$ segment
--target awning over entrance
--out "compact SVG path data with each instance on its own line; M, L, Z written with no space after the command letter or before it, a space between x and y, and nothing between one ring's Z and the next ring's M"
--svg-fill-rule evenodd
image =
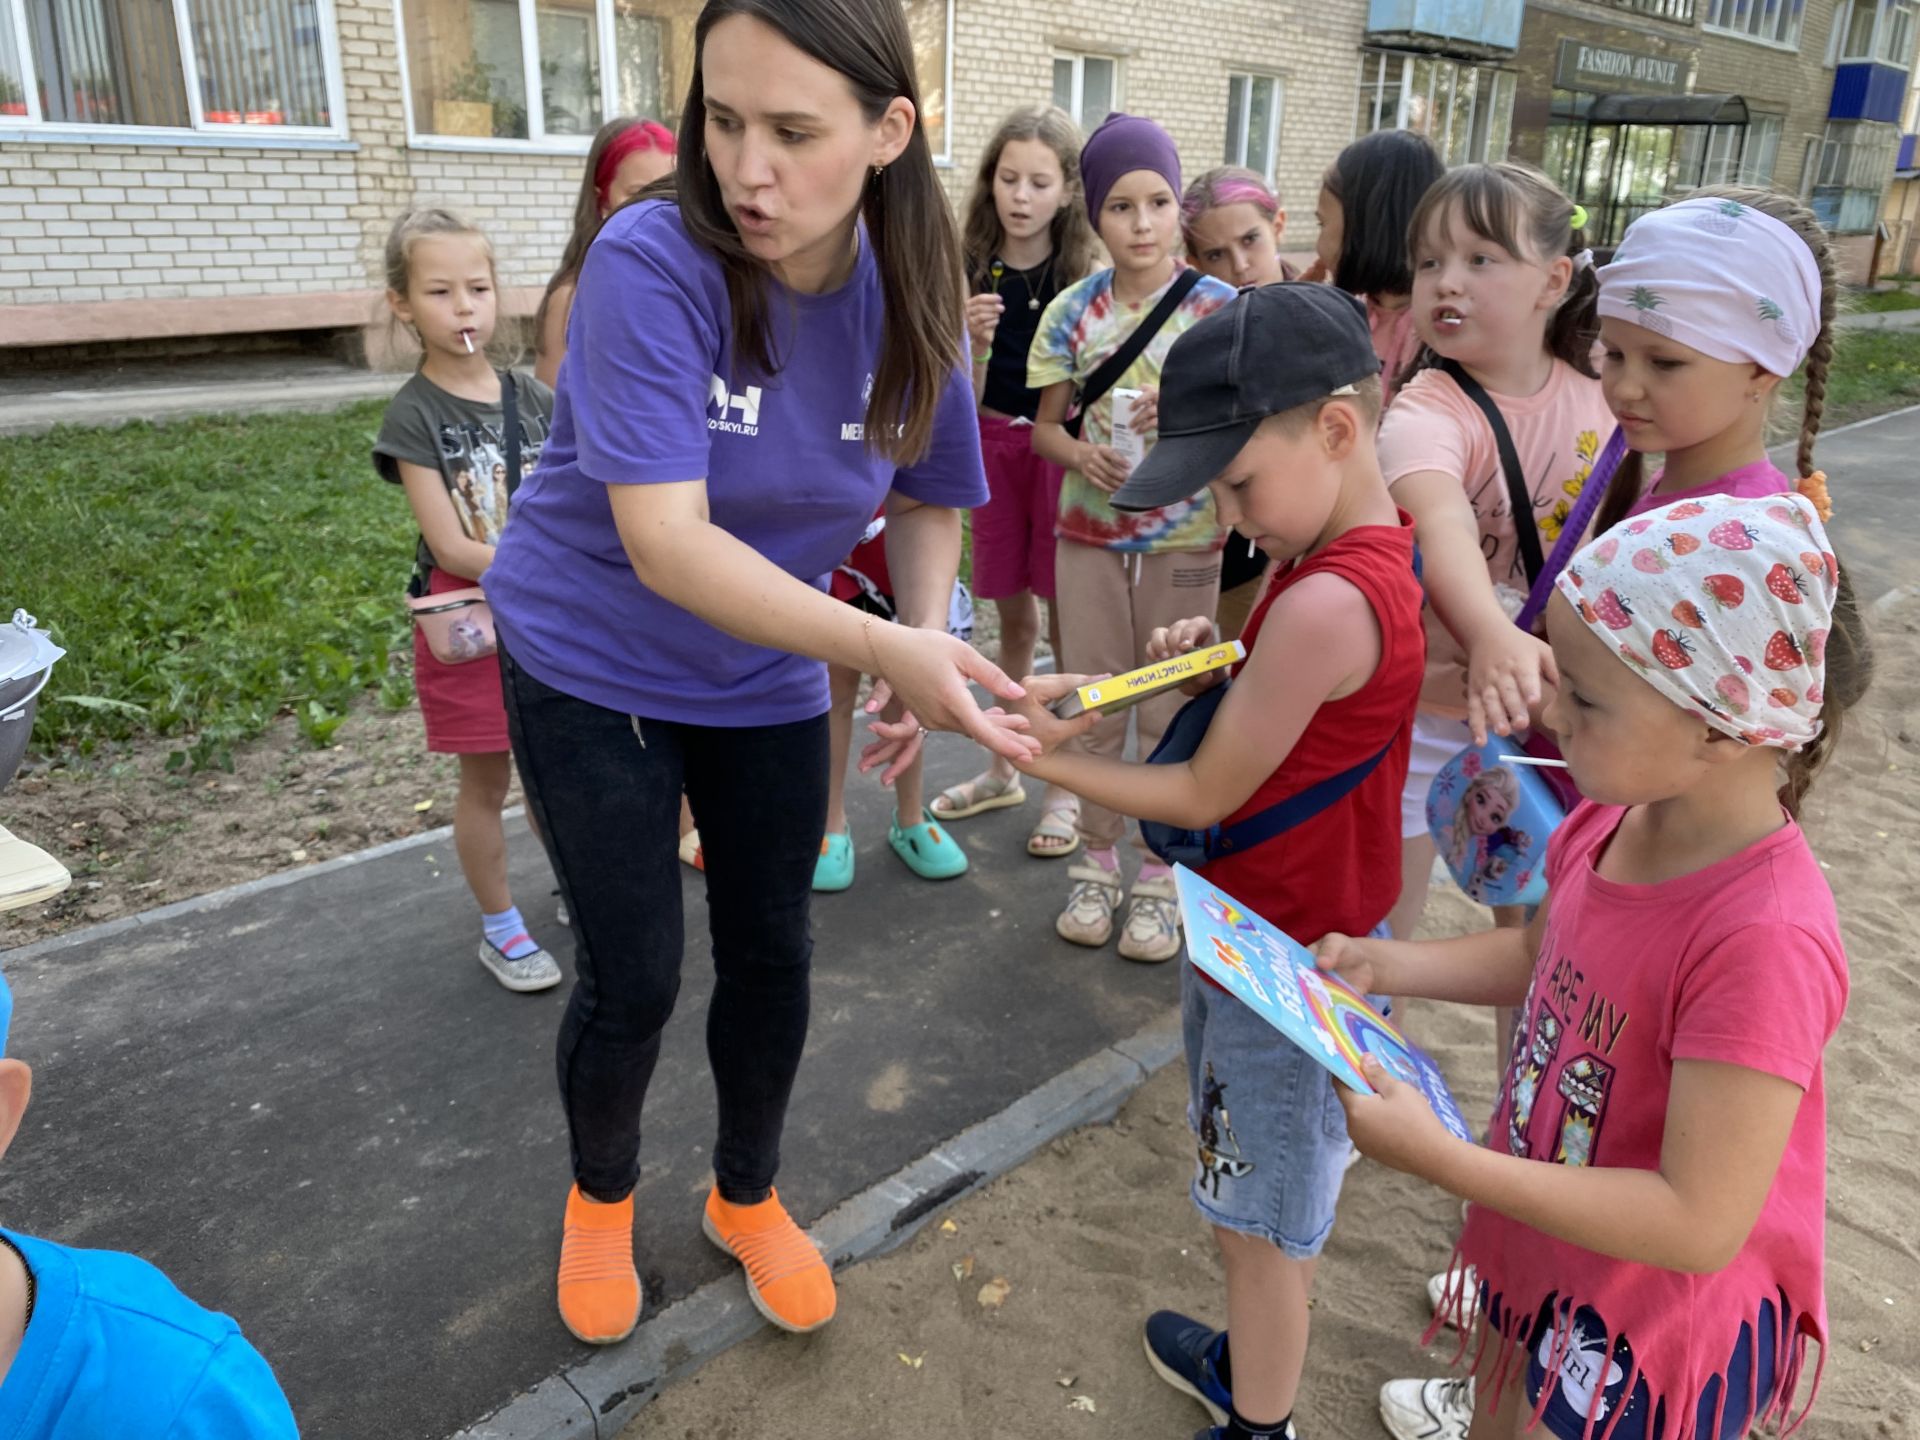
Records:
M1746 125L1749 121L1748 107L1743 97L1729 94L1686 94L1652 95L1609 94L1596 97L1584 118L1591 124L1684 125Z

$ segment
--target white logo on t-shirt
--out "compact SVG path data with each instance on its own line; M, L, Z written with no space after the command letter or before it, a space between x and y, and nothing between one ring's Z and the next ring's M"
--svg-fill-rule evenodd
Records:
M872 372L867 372L861 395L861 402L863 407L870 404L875 378Z
M762 387L748 385L743 394L731 394L727 383L716 374L710 377L709 408L718 414L708 418L709 429L750 436L756 435L762 396ZM738 412L738 421L729 419L730 412Z

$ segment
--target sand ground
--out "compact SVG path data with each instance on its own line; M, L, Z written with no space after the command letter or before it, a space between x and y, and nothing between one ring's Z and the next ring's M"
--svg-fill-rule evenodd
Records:
M1080 1131L951 1210L952 1233L931 1226L900 1251L845 1273L836 1323L812 1338L760 1334L661 1397L627 1429L626 1440L872 1437L1190 1436L1205 1420L1200 1409L1158 1381L1141 1358L1140 1323L1153 1308L1174 1307L1221 1323L1224 1305L1219 1262L1185 1194L1193 1163L1178 1065L1146 1085L1113 1124ZM1920 1094L1910 1082L1920 1023L1920 949L1911 892L1920 790L1920 600L1908 600L1881 617L1879 682L1811 799L1805 821L1838 897L1851 956L1852 992L1847 1018L1827 1057L1830 1147L1827 1282L1832 1344L1819 1404L1802 1433L1811 1440L1901 1440L1920 1435ZM1313 1343L1297 1420L1302 1440L1380 1440L1376 1388L1393 1376L1441 1373L1444 1350L1421 1351L1425 1277L1445 1261L1458 1223L1457 1202L1418 1182L1365 1161L1352 1171L1317 1289ZM1469 1113L1486 1111L1495 1081L1491 1022L1482 1014L1415 1003L1408 1022L1445 1068ZM1454 933L1480 923L1474 906L1446 893L1427 912L1434 933ZM981 1289L999 1278L1010 1287L997 1309L981 1305ZM1109 951L1073 963L1121 964Z

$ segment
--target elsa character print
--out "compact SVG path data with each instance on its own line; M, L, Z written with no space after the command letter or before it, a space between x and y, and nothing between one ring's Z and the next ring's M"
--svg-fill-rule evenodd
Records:
M1457 871L1470 867L1474 878L1468 892L1497 884L1532 847L1528 832L1512 828L1509 823L1520 802L1520 781L1512 770L1500 765L1489 765L1469 782L1456 809L1448 850L1449 865Z

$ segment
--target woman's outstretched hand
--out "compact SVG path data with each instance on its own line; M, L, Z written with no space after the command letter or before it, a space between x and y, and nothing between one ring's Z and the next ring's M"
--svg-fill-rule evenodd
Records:
M863 751L859 766L863 774L883 765L882 782L888 785L919 753L925 731L937 729L967 734L988 750L1019 765L1037 757L1040 746L1024 733L1027 721L1017 715L992 715L980 708L968 686L977 682L993 697L1010 702L1025 698L1025 690L966 642L943 632L888 624L869 627L875 660L881 670L864 709L868 715L879 715L897 700L904 706L897 719L877 719L869 728L878 738Z

